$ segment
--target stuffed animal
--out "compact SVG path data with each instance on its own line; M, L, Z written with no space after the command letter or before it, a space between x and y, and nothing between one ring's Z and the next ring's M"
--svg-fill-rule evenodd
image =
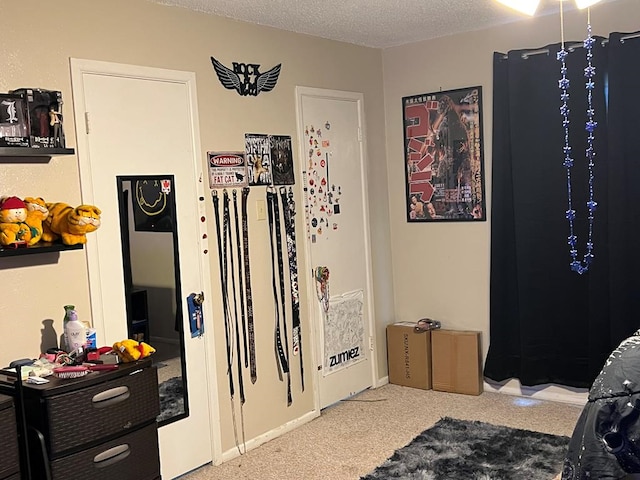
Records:
M3 198L0 204L0 244L7 246L11 245L16 246L22 245L26 246L31 239L31 228L25 223L27 216L27 207L24 201L16 196Z
M94 231L98 229L100 225L100 218L101 210L95 206L89 205L81 205L74 208L65 203L59 202L55 203L45 203L50 213L43 223L43 229L42 240L50 242L61 238L64 245L86 244L86 234Z
M124 363L136 361L140 359L148 357L156 351L154 348L144 342L138 342L131 339L127 339L120 342L117 342L113 345L113 349Z
M39 242L42 236L43 230L43 221L49 216L49 210L47 209L45 201L40 197L25 197L24 199L27 209L27 216L25 222L30 228L32 237L28 244L30 246Z

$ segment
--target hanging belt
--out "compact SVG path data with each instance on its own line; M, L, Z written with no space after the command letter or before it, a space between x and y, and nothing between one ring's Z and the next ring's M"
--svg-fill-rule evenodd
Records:
M287 240L287 247L290 281L292 312L292 346L294 356L299 354L301 382L302 390L304 393L304 373L301 334L300 312L298 282L297 256L295 226L295 203L293 197L293 189L289 187L288 195L285 187L280 187L280 193L283 210L284 223Z
M251 382L254 383L257 381L257 374L255 348L255 336L253 310L251 285L250 262L249 250L248 231L247 201L250 191L249 186L242 189L242 237L244 260L245 285L246 297L246 306L248 329L249 360L250 368Z
M214 209L215 223L218 242L218 252L221 290L225 328L226 349L227 359L227 373L229 380L229 389L232 401L234 397L234 386L232 368L232 363L229 318L229 312L227 300L226 271L226 234L223 238L221 234L220 222L219 199L217 190L212 190L212 198Z
M240 399L241 405L245 403L245 399L242 375L242 366L240 342L240 334L238 320L235 279L234 270L234 257L233 248L229 247L229 253L231 268L231 278L232 282L235 326L237 368ZM225 238L224 252L225 256L224 260L225 264L225 276L228 272L226 262L226 255L227 239L230 245L233 245L233 240L230 225L230 211L229 206L230 200L226 188L223 192L223 200L224 222L223 227Z
M227 373L229 380L229 387L235 444L240 454L243 454L239 442L235 411L234 393L235 393L233 377L233 364L232 325L230 317L227 279L228 275L227 256L227 237L229 219L228 210L228 194L224 191L223 221L224 225L224 234L221 236L219 199L217 191L215 189L212 193L212 198L214 207L216 230L218 241L218 250L221 290L223 303L223 311L225 327L226 350L227 356ZM244 401L244 392L241 377L240 380L241 404L241 426L243 445L245 437L244 426L244 418L242 408ZM244 452L246 452L246 443L244 447Z
M244 364L245 368L248 368L247 328L246 325L245 308L244 295L243 276L242 247L240 240L240 230L238 218L238 213L237 192L235 188L232 193L233 195L233 203L234 217L236 241L238 265L239 298L241 310L241 320L243 337L244 357Z
M292 401L290 381L290 371L288 361L288 346L285 303L284 294L283 260L282 255L282 241L278 200L277 194L268 187L266 194L267 198L268 214L270 234L270 243L272 259L272 284L276 314L275 333L275 346L279 363L278 365L281 372L286 374L287 380L287 406L291 405ZM276 284L276 276L279 277L280 294L278 296L278 290ZM282 334L280 327L280 311L282 311ZM275 236L276 249L274 252L274 232ZM282 336L284 336L284 348L282 342Z

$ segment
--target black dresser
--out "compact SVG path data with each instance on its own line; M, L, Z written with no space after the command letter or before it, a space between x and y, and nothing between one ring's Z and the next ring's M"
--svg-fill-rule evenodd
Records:
M160 467L156 418L160 412L157 373L149 358L138 362L120 364L118 370L105 372L92 372L78 379L60 379L49 377L51 381L44 385L23 384L20 404L23 408L28 434L29 451L22 453L28 455L31 480L64 480L85 478L93 480L160 480Z
M18 442L16 416L13 398L5 395L0 395L0 480L20 480L20 474Z

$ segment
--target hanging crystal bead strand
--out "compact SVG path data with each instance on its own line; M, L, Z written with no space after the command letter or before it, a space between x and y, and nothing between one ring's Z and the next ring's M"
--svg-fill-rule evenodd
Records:
M583 43L586 53L588 65L583 72L587 80L585 85L587 92L587 120L585 128L588 133L586 154L589 176L588 184L589 188L589 199L586 204L588 211L588 236L585 253L582 261L578 260L577 239L574 228L574 223L576 212L573 207L572 193L571 169L575 163L571 155L572 151L569 141L569 127L570 123L568 103L570 82L566 75L567 73L566 58L568 54L564 45L564 32L562 32L562 46L557 55L557 59L562 62L561 72L562 77L559 83L562 104L560 110L563 119L564 135L564 160L563 164L566 169L567 175L568 207L565 215L569 223L569 233L568 242L571 259L570 266L572 271L582 274L588 271L594 257L593 252L593 228L595 212L598 203L594 201L594 159L596 155L594 147L594 131L597 126L593 104L593 90L595 86L593 79L596 69L592 64L594 39L592 33L589 11L588 16L587 37ZM563 25L561 5L561 21Z

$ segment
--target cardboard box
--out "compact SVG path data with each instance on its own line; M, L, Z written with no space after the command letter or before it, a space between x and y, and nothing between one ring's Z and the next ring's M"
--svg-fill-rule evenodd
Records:
M389 382L393 384L401 385L428 390L431 386L431 332L414 332L415 323L409 322L400 322L387 326L387 339Z
M482 394L483 388L483 378L481 370L481 332L473 331L460 331L439 329L432 331L431 341L432 345L432 375L433 389L439 391L476 395Z

